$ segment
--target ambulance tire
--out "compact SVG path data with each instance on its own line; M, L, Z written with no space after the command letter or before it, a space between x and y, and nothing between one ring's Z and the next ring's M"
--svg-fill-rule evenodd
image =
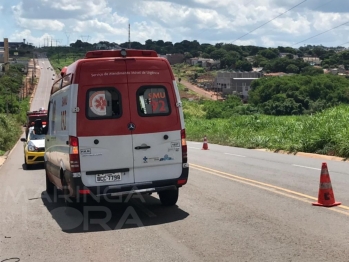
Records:
M176 204L178 199L179 194L179 190L178 188L175 190L167 190L158 192L159 197L162 204L162 205L167 206L172 206Z
M45 166L45 170L46 186L46 190L47 194L52 195L54 192L55 187L51 181L49 179L47 173L46 168Z
M79 208L80 206L76 198L75 197L71 197L69 196L69 192L68 185L64 177L62 179L63 194L64 196L65 206L71 208Z

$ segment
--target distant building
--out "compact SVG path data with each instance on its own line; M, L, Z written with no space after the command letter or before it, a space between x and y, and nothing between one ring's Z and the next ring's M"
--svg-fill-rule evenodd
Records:
M273 73L265 73L264 76L267 77L277 77L289 75L290 74L288 74L284 72L275 72Z
M12 48L19 48L26 43L24 42L8 42L10 50ZM4 46L4 42L0 42L0 48L3 48Z
M95 44L95 49L98 50L106 50L117 49L121 49L121 47L119 45L112 43L107 44L103 43L99 43Z
M278 55L282 58L285 58L289 56L291 57L291 55L293 59L298 59L299 58L298 55L293 54L289 53L281 53Z
M348 71L343 67L339 66L341 67L335 68L331 68L325 71L324 73L336 75L347 75Z
M2 48L0 48L0 63L4 63L4 49Z
M185 61L185 56L182 54L167 54L166 57L170 64L172 65L182 63Z
M240 95L243 99L247 101L248 97L248 93L250 90L252 81L262 77L264 75L259 72L232 72L222 71L217 73L217 75L215 79L214 84L216 91L221 92L225 95L235 94Z
M189 60L189 64L193 66L198 65L198 66L202 66L204 68L215 68L219 69L220 67L220 62L221 61L212 59L204 58L200 58L196 57L194 58L190 58Z
M304 56L303 59L303 61L308 63L313 66L316 65L321 65L322 60L320 58L316 57L308 56Z

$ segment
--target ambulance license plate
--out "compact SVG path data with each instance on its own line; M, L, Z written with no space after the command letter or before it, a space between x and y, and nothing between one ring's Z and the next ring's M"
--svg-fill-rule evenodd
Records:
M96 177L96 182L110 182L117 181L121 180L121 173L111 173L107 174L97 174Z

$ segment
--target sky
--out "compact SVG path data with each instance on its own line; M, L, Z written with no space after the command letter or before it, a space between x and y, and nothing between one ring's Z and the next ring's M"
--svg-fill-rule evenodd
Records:
M321 45L329 47L340 46L349 47L349 0L343 0L172 0L30 0L0 0L0 42L4 38L9 38L9 42L22 42L23 40L36 46L51 45L66 46L79 40L95 43L102 41L114 42L118 44L128 41L128 27L130 23L130 39L144 44L147 39L176 42L196 40L200 43L232 43L238 45L252 45L266 47L288 46L296 48L306 45Z

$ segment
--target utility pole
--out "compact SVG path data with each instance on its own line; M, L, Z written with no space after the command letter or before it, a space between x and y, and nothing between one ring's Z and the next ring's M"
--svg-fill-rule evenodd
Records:
M69 48L70 44L70 40L69 42L70 34L68 31L65 31L65 34L67 38L67 45Z
M48 48L49 44L49 37L46 37L45 40L47 41L47 45L46 45ZM46 42L45 41L45 43L46 43Z
M8 38L4 38L4 67L6 73L9 69L9 51Z
M131 49L130 33L130 22L128 25L128 48Z
M56 47L58 47L58 44L61 43L61 39L54 39L56 43Z
M33 61L32 76L32 81L31 82L33 86L34 83L34 75L35 65L36 67L35 63L34 52L33 53Z
M85 36L86 35L81 35L81 38L82 42L88 42L88 40L90 36L89 35ZM86 38L86 41L84 41L84 38Z

